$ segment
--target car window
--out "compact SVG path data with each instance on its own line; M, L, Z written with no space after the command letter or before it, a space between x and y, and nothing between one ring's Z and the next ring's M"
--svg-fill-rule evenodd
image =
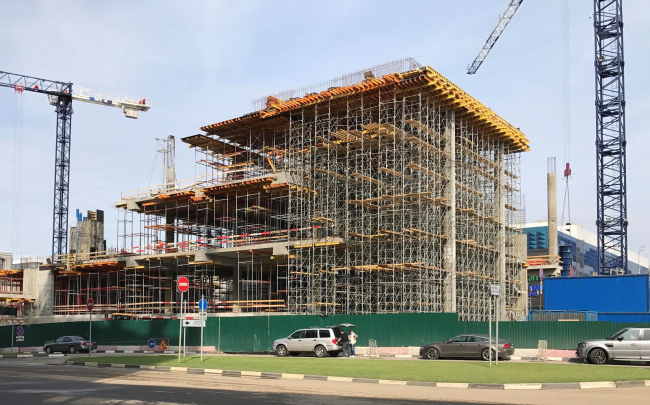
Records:
M458 336L451 339L452 344L453 343L467 342L467 336Z
M304 337L305 330L300 330L295 332L290 336L290 338L295 339L299 339Z
M55 342L56 343L61 343L63 341L63 337L60 337L56 339Z
M69 337L64 337L63 340L63 342L69 342L73 340Z
M623 341L638 340L639 340L640 331L637 329L631 329L627 330L617 338L622 338Z
M307 330L305 336L305 338L317 338L317 330Z
M643 333L641 339L642 340L650 340L650 329L643 329Z
M320 338L327 338L331 337L330 331L328 330L319 330ZM650 332L648 334L650 337Z
M623 329L610 337L609 340L614 340L616 339L628 330L629 329Z
M467 342L480 342L483 340L479 337L474 336L470 336L467 338Z

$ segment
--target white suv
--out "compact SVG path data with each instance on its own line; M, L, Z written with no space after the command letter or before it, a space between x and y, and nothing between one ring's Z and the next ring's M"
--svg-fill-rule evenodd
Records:
M342 350L342 346L337 345L336 342L340 336L340 329L341 325L330 327L314 327L307 329L301 329L296 331L286 338L278 339L273 342L273 349L278 356L286 356L290 354L296 356L303 352L309 352L313 353L318 357L325 357L328 355L332 357L338 356Z

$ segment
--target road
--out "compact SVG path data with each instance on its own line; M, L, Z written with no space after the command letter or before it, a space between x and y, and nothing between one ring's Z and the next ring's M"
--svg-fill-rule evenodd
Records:
M296 381L249 378L242 378L122 369L64 366L65 358L34 358L30 359L0 359L0 391L2 395L2 403L51 404L149 405L214 404L287 404L298 405L335 404L339 405L428 404L474 404L478 403L501 404L583 404L644 403L650 390L646 388L540 391L513 391L399 386L337 382L294 380Z

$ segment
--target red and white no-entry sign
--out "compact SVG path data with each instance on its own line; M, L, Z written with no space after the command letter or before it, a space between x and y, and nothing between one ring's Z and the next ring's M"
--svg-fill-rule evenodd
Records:
M94 306L94 300L92 298L88 298L87 303L87 305L88 311L92 311L92 310Z
M183 293L187 291L189 288L189 282L187 278L183 276L183 277L178 278L177 283L177 287L179 291Z

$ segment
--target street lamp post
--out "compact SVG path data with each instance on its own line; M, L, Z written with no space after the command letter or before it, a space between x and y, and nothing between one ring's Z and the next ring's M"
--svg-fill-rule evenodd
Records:
M646 246L644 245L639 248L637 260L637 274L640 274L640 253L644 250Z

